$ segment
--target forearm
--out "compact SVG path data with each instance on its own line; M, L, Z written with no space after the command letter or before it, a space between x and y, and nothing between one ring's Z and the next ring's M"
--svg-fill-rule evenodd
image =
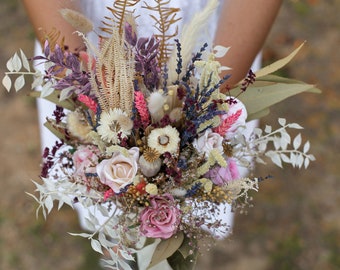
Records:
M219 23L217 30L215 42L216 45L222 45L227 47L231 47L229 51L223 59L221 59L221 64L232 68L232 70L228 71L232 76L227 82L228 85L233 85L237 83L245 77L252 63L262 47L280 8L282 0L224 0Z
M78 1L74 0L22 0L23 3L30 21L33 27L38 40L43 42L45 38L46 33L48 33L55 29L60 32L60 37L58 41L60 42L63 36L65 39L65 45L67 45L71 51L74 51L82 46L82 39L78 35L74 33L75 29L68 23L64 20L60 14L59 10L63 8L67 8L71 9L78 10Z

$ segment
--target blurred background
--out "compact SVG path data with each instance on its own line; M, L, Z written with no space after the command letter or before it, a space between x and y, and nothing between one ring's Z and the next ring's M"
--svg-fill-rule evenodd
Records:
M264 48L263 54L265 63L270 63L289 54L295 47L305 40L308 41L303 49L284 71L283 75L315 84L324 91L321 95L311 94L303 94L289 99L272 109L270 115L261 120L262 127L265 123L275 126L279 117L285 117L290 122L297 122L304 126L303 138L310 140L312 146L311 151L316 157L316 161L311 164L308 170L299 170L288 167L283 170L270 165L257 167L256 175L265 176L269 174L275 177L262 183L259 192L253 194L254 207L250 208L247 215L236 215L233 235L228 239L213 246L209 252L204 250L197 269L203 270L210 269L256 270L271 269L323 269L327 270L340 269L340 193L339 188L340 168L339 164L340 156L340 55L339 51L340 37L340 21L338 15L340 8L340 0L286 0ZM8 93L1 85L0 98L0 191L0 269L9 270L57 269L61 270L98 269L98 257L91 249L88 241L68 235L67 232L79 232L79 227L76 216L68 207L49 216L46 222L41 217L35 218L36 203L24 192L33 192L34 187L30 180L36 179L39 173L40 151L35 102L27 96L28 89L18 94ZM34 35L21 4L19 0L0 0L0 74L5 71L6 61L21 47L28 57L32 55Z

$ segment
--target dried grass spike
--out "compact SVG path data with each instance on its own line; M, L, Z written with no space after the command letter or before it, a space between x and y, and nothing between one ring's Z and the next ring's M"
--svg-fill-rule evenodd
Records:
M85 16L79 12L78 12L74 10L65 8L66 9L62 9L59 11L62 17L73 27L78 31L85 34L90 32L93 31L94 27L92 22Z

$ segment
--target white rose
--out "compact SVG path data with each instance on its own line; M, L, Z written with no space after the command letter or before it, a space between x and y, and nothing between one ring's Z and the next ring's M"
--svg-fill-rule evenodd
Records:
M138 167L139 150L136 146L128 150L130 156L125 156L119 152L114 152L111 158L102 160L96 167L96 171L99 177L100 181L104 184L109 186L115 193L119 193L121 189L128 185L132 183L137 173Z
M198 152L202 152L206 154L208 157L212 149L218 149L221 154L223 153L223 148L222 143L224 138L217 133L213 133L211 129L207 129L204 134L199 137L199 138L194 140L193 145Z

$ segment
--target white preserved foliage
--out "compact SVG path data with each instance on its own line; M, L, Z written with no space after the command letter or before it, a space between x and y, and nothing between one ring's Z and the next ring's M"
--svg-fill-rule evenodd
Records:
M302 129L303 127L296 123L286 123L286 119L280 118L278 121L281 127L274 130L271 126L267 125L263 130L255 128L250 140L246 140L242 134L235 136L231 143L234 145L234 155L244 164L242 161L245 157L252 158L259 163L265 163L264 158L265 157L269 158L274 164L282 168L284 163L292 165L294 167L300 168L309 166L310 162L315 160L314 155L307 153L310 149L310 141L303 143L301 134L300 133L292 139L287 130L290 129Z
M25 77L30 75L33 79L33 83L31 85L31 90L38 86L42 86L42 90L41 97L46 97L50 95L54 90L53 86L54 82L44 80L44 74L38 71L32 71L31 68L30 63L28 59L22 50L20 50L19 53L16 53L7 61L6 66L8 70L5 74L4 78L2 80L2 84L8 92L11 90L12 86L16 92L20 91L24 87L26 83Z
M39 198L32 194L27 194L34 198L39 205L36 211L37 216L41 210L45 219L51 212L53 208L59 209L66 204L74 209L74 199L77 198L77 201L84 206L84 211L85 221L87 228L91 233L69 233L72 235L89 239L91 244L92 249L101 254L104 254L104 250L109 252L109 258L103 261L105 265L109 269L132 269L127 261L134 261L132 254L137 250L127 247L127 241L129 244L133 243L137 246L142 246L143 239L138 239L138 225L134 230L133 227L126 232L126 222L129 221L129 217L124 216L124 225L120 224L120 214L119 210L109 211L107 203L101 203L102 195L93 190L87 190L86 186L79 184L70 182L67 176L56 180L46 178L42 178L41 184L34 181ZM131 225L134 226L133 222L134 218L130 218Z

